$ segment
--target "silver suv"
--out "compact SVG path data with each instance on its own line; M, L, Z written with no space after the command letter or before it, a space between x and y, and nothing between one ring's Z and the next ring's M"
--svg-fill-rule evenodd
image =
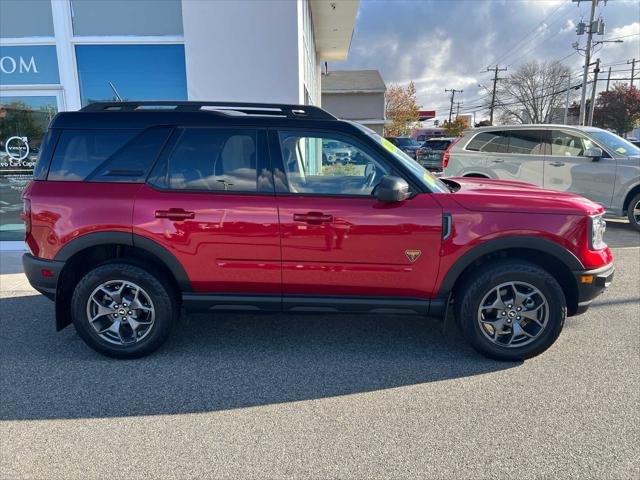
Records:
M558 125L522 125L516 126L483 127L467 131L446 153L443 162L445 176L456 177L479 177L526 182L550 189L578 194L599 203L605 207L609 215L621 217L626 216L634 227L640 231L640 149L617 135L599 128Z

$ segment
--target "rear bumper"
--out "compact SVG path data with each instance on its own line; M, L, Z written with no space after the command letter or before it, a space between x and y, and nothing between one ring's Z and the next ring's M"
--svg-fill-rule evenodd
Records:
M64 262L47 260L37 258L28 253L24 253L22 259L24 272L31 285L38 291L52 300L55 300L58 279L64 266Z
M584 313L588 308L593 300L603 292L611 283L613 279L615 271L614 263L611 263L600 268L591 270L575 271L573 273L577 283L578 291L578 299L577 314ZM588 277L592 277L590 281L586 281Z

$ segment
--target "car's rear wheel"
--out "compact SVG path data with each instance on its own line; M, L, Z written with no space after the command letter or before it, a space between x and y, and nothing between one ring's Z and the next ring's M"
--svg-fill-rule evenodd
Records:
M640 192L632 199L628 207L628 213L627 211L628 218L630 223L635 229L640 231Z
M76 286L72 299L72 314L74 326L81 337L91 348L103 354L117 358L137 358L155 351L166 339L179 313L175 294L162 276L148 271L138 266L125 263L109 263L97 267L86 274Z
M553 276L535 264L517 260L503 260L488 265L474 272L458 289L459 294L455 304L456 316L463 334L475 349L488 357L503 360L521 360L535 356L543 352L553 344L561 332L566 316L566 301L562 289Z

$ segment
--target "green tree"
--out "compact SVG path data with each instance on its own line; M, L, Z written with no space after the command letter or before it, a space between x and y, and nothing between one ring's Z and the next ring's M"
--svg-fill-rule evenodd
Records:
M22 102L14 102L0 105L0 138L3 141L12 136L19 136L26 137L30 139L41 137L46 129L47 122L38 121L37 116L44 115L42 112L36 112L32 111L31 107Z
M411 130L417 126L419 121L419 106L417 102L415 85L411 81L408 86L404 88L398 85L393 85L388 88L386 94L386 118L392 121L391 125L385 127L385 135L390 136L400 136L410 134Z
M640 90L634 86L626 84L616 84L612 90L600 92L597 99L594 114L594 124L599 127L615 131L619 135L623 136L628 132L640 125Z

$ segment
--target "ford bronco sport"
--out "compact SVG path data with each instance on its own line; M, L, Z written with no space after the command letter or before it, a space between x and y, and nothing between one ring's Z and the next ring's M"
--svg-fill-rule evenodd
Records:
M603 207L576 195L549 191L528 184L474 178L438 180L389 142L368 129L311 106L201 102L113 102L91 104L80 111L57 114L46 135L32 181L24 193L27 252L24 256L24 270L34 288L55 301L56 325L58 331L71 323L89 346L104 354L121 358L140 357L157 349L167 338L181 311L251 310L260 311L414 314L446 318L450 310L472 347L496 359L524 359L541 353L557 339L567 316L580 314L611 281L614 269L610 250L603 241ZM323 164L323 147L331 142L347 145L362 160L354 164Z

